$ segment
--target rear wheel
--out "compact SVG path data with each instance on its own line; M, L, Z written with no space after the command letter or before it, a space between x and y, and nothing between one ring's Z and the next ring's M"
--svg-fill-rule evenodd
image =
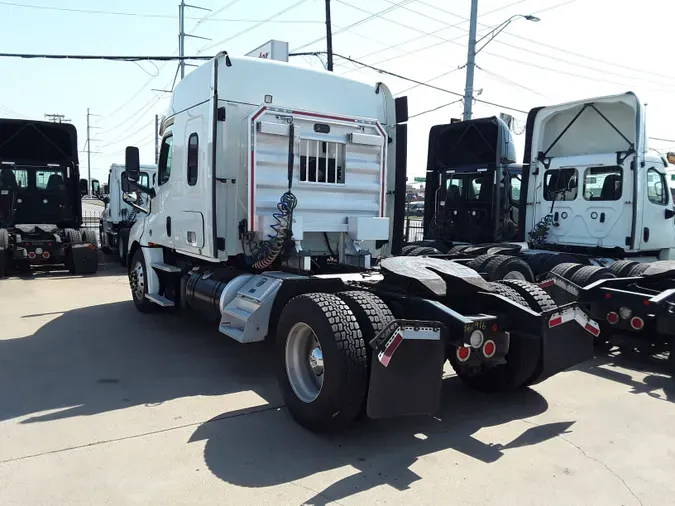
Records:
M617 277L627 277L634 266L639 265L639 263L634 261L628 260L618 260L610 265L609 268Z
M401 253L402 256L406 256L410 254L409 253L419 247L419 245L415 244L409 244L411 245L407 245L402 248Z
M64 232L65 238L67 243L74 244L81 243L82 241L82 236L80 232L77 230L68 228L64 230Z
M519 280L512 280L505 280L498 282L515 290L527 303L530 308L538 312L542 312L556 309L557 306L552 298L541 288L535 284Z
M138 248L133 256L131 268L129 272L129 279L133 302L139 312L148 313L155 311L158 306L148 300L145 296L148 292L147 281L147 270L142 250Z
M495 255L484 254L477 257L468 262L467 266L476 271L480 272L485 266Z
M411 250L406 254L409 256L420 256L429 255L440 254L440 251L435 248L431 247L420 246Z
M279 360L278 378L283 397L292 416L301 426L314 431L332 431L346 428L358 417L366 400L368 377L368 362L366 346L356 317L345 302L335 295L324 293L311 293L294 297L282 311L277 328L277 353Z
M572 275L583 267L583 265L576 263L572 263L566 262L554 266L550 272L559 276L566 279L571 280Z
M575 271L570 280L578 286L584 287L596 281L603 279L608 279L616 277L610 269L597 266L585 266Z
M128 240L126 236L121 229L118 233L117 238L118 257L121 265L123 266L127 266L127 258Z
M490 281L496 281L504 279L517 279L525 281L534 281L534 276L530 267L525 261L517 257L501 255L496 255L485 264L483 269L487 274Z
M457 375L470 387L488 393L512 390L530 385L536 378L541 367L542 343L540 338L527 337L511 332L509 350L505 357L506 363L482 368L468 368L459 362L452 347L448 358ZM546 305L550 302L539 294L535 297L538 287L529 283L514 280L491 284L496 292L504 296L536 311L541 311L542 305ZM541 302L527 304L525 295L530 298Z
M83 242L92 244L97 247L97 238L95 232L91 230L82 230L81 233L81 237Z
M647 269L648 269L649 265L648 263L637 263L637 265L632 266L628 272L628 276L642 276Z

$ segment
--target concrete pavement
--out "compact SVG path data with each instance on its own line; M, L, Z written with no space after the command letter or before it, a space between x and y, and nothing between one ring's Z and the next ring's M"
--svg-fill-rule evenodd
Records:
M217 333L215 324L184 316L143 315L134 310L123 270L111 267L92 278L40 273L31 278L0 280L0 504L341 504L654 505L675 504L675 439L670 428L675 425L675 386L658 365L604 357L555 377L530 390L507 395L489 396L469 391L450 372L445 380L443 405L436 417L418 417L365 423L347 434L329 437L312 434L297 426L285 411L276 383L272 353L266 344L240 345Z

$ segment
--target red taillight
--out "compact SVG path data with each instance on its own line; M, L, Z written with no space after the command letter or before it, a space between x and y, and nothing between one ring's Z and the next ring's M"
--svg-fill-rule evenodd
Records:
M608 323L613 324L611 325L617 324L619 320L619 316L618 313L614 312L609 312L606 317Z
M46 251L42 253L42 257L45 259L49 259L50 257L50 253Z
M36 257L36 253L31 251L31 252L28 253L28 257L31 259L35 259Z
M26 242L25 245L26 247L30 246L31 243L30 242Z
M643 329L644 325L644 321L639 317L633 317L630 321L630 323L631 327L635 330L639 330Z
M469 347L462 346L457 348L456 356L457 356L458 361L463 362L467 361L469 359L471 351Z
M52 243L48 243L48 247L52 247L54 245Z
M487 340L483 346L483 353L486 358L490 358L495 355L496 349L496 345L494 341L490 340Z
M647 299L645 299L643 303L644 303L645 306L648 306L650 303L651 302Z
M606 293L605 296L606 299L610 299L611 298L611 294L610 293Z
M494 324L493 324L491 328L492 332L497 332L499 329L498 325L496 323Z

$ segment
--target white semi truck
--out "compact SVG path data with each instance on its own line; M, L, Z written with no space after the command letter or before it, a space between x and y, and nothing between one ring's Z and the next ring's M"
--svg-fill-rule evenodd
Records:
M384 257L401 236L394 233L405 214L407 100L394 98L384 83L366 84L330 73L262 59L229 57L224 51L188 75L175 89L163 124L156 188L142 184L137 148L127 147L124 198L139 212L128 241L129 279L134 306L141 312L189 309L214 320L221 334L242 343L270 340L275 344L279 385L292 417L311 430L339 430L365 414L373 418L434 411L439 403L443 363L448 358L460 377L473 387L486 391L513 389L539 382L591 356L594 325L574 303L559 307L537 286L486 282L476 272L457 263L422 258ZM592 333L581 332L579 322Z
M497 120L484 119L434 127L431 135L427 177L425 241L403 247L403 254L430 254L449 253L452 260L467 259L470 266L492 281L504 278L543 282L559 302L572 299L581 302L602 327L596 343L654 354L670 350L675 373L675 210L667 159L648 150L644 107L637 96L631 92L536 108L529 113L523 165L515 165L509 129Z
M99 227L99 233L101 244L101 248L105 253L116 252L122 266L126 265L129 233L136 219L138 211L124 201L122 187L122 179L126 177L125 165L121 164L113 164L109 171L107 187L107 192L102 198L106 206L101 216ZM147 187L152 187L156 185L157 165L140 165L139 183ZM139 196L141 200L145 197Z

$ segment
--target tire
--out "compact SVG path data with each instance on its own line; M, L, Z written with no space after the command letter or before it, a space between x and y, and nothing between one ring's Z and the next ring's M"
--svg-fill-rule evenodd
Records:
M127 260L128 240L122 230L119 230L117 237L117 248L118 258L121 265L127 267Z
M523 257L530 267L535 275L539 275L543 273L547 272L547 265L555 255L550 253L539 253L532 255L527 255Z
M467 265L470 268L478 272L480 272L491 259L494 258L494 255L485 254L477 257L468 262Z
M525 307L529 307L527 302L514 288L497 282L493 282L489 284L494 290L494 292L507 298Z
M556 309L557 306L552 298L541 288L535 284L520 280L502 280L498 283L508 286L516 291L527 303L530 308L538 312L542 312Z
M408 253L408 256L420 256L429 255L440 254L440 251L435 248L422 246L416 248L412 250Z
M100 248L103 253L107 255L111 253L112 251L109 246L110 242L110 235L104 232L102 224L99 227L99 236L101 245Z
M147 299L144 295L148 293L147 280L147 269L142 251L139 247L133 256L130 270L129 271L129 278L133 301L137 310L143 313L148 313L156 311L158 306Z
M72 244L77 244L82 242L82 234L77 230L68 228L64 230L64 234L66 242Z
M549 258L543 262L542 268L542 272L545 273L552 271L552 269L558 265L565 263L570 263L577 264L582 266L590 264L584 259L579 258L573 255L565 253L559 254L554 254Z
M647 269L648 269L649 265L648 263L637 263L637 265L632 266L630 270L628 272L628 276L632 277L637 276L642 276Z
M468 245L459 245L451 248L448 252L450 254L457 254L461 253L466 249L472 246Z
M320 432L344 430L358 417L366 400L368 381L368 362L366 346L355 315L344 301L335 295L324 293L310 293L294 297L282 310L277 327L278 378L282 394L290 413L299 424L310 430ZM316 372L311 369L309 357L305 365L302 357L303 341L308 341L308 346L312 345L314 340L319 344L323 364L320 385L316 385L311 375Z
M550 271L552 273L562 277L566 279L571 280L572 275L578 270L584 266L577 263L569 263L565 262L554 266Z
M509 351L506 355L506 362L481 371L466 371L457 360L452 346L448 358L453 368L462 381L472 388L487 393L513 390L528 386L537 378L541 366L542 348L542 340L524 337L512 332L510 336L510 346ZM491 283L497 293L515 301L524 306L536 310L536 308L530 306L516 289L503 283Z
M614 273L616 277L626 277L630 274L628 274L634 266L640 263L629 260L619 260L612 263L608 268Z
M95 233L91 230L82 230L81 233L82 242L85 242L90 243L97 247L98 245L98 241Z
M370 341L376 337L394 318L391 311L381 298L369 292L363 291L351 291L347 292L341 292L336 295L347 304L355 316L359 326L367 349L368 367L369 372L373 355L369 348ZM365 399L357 419L366 418L366 404Z
M606 268L595 266L585 266L576 271L571 277L570 281L581 287L585 287L594 282L603 279L608 279L617 277L612 272L612 271Z
M0 280L8 275L9 259L8 250L0 250Z
M487 274L489 281L496 281L504 279L520 279L526 281L534 281L534 275L531 269L527 263L519 257L515 257L502 255L496 255L486 263L483 269Z
M402 248L401 254L402 256L406 256L412 251L417 248L419 248L419 245L413 244L409 245L407 245Z

